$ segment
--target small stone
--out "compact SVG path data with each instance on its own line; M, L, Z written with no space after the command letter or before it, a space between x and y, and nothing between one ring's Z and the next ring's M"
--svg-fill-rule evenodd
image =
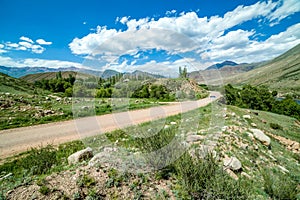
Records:
M178 123L174 122L170 122L171 125L176 125Z
M237 180L239 179L237 175L231 170L227 168L226 170L225 170L228 175L234 179Z
M243 118L246 119L251 119L251 116L249 115L243 115Z
M251 179L251 176L245 172L241 172L241 176L243 176L249 179Z
M253 127L257 127L257 125L255 123L251 123L252 128Z

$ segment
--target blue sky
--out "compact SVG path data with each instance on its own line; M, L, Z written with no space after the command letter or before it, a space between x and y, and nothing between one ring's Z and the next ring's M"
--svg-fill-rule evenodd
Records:
M222 0L150 0L113 0L109 1L89 0L58 1L54 0L32 0L28 1L18 0L0 0L1 11L0 16L0 65L15 67L27 66L32 67L86 67L100 70L113 69L120 71L128 71L141 70L173 76L179 66L187 66L189 71L203 69L213 63L228 60L239 62L256 62L271 59L300 43L300 0L263 1L245 0L226 1Z

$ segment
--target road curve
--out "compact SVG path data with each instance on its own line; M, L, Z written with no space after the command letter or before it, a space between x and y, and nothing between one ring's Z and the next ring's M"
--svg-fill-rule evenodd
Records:
M210 97L196 101L189 101L177 103L169 105L154 107L140 110L136 110L118 113L107 114L105 115L88 117L66 121L19 128L11 129L0 131L0 159L8 157L27 150L33 147L38 147L42 145L52 144L55 145L70 141L75 140L126 127L132 125L134 125L153 120L189 111L207 105L221 96L220 92L210 92Z

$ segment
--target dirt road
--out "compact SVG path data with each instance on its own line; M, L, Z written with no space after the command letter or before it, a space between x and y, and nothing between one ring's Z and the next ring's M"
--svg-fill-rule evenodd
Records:
M89 117L54 123L12 129L0 131L0 158L2 159L27 150L33 147L37 147L43 145L51 144L55 145L70 141L79 139L99 134L137 124L181 113L189 111L206 105L220 97L220 93L216 92L211 92L210 97L196 101L191 101L176 103L169 105L149 108L147 109L130 111L119 113L108 114L106 115Z

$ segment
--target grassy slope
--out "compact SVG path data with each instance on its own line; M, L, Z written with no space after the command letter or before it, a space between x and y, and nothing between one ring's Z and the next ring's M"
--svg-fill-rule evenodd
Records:
M23 80L21 80L14 78L2 73L0 73L0 91L5 93L22 94L33 94L34 90L35 89L33 85Z
M281 92L294 92L299 93L300 89L300 44L299 44L293 48L282 55L274 59L267 63L262 67L258 68L242 74L240 74L226 80L227 83L238 84L242 84L249 83L255 85L266 85L273 89L277 90Z
M29 82L33 82L42 80L43 79L47 80L51 79L55 79L56 77L57 72L44 72L46 73L42 73L32 74L26 75L22 77L20 77L20 79L25 80ZM75 76L80 75L81 78L85 78L92 77L92 75L84 74L85 73L80 73L72 71L64 71L62 72L61 73L63 78L68 78L70 74L71 75L74 77L77 77Z

